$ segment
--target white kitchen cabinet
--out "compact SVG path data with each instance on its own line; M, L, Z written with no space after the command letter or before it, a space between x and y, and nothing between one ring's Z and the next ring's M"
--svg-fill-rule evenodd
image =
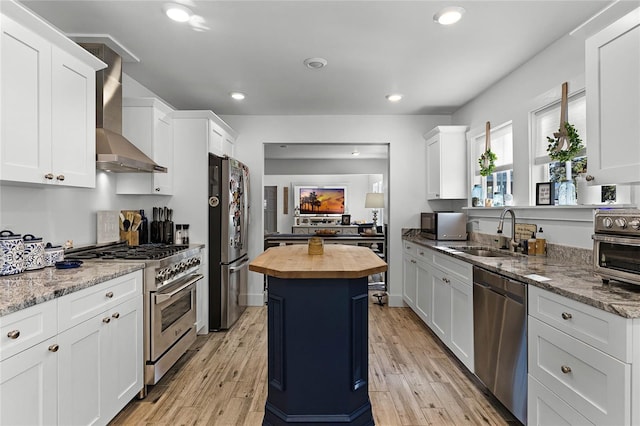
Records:
M57 373L58 352L56 350L57 339L53 337L38 344L14 356L0 362L0 425L57 425L58 378Z
M0 54L1 113L0 120L2 142L0 152L0 179L6 181L86 187L95 187L95 71L104 67L103 63L16 3L3 2L1 21Z
M417 274L417 261L414 256L416 249L415 245L406 241L403 241L403 301L415 311L416 309Z
M26 424L31 425L107 424L143 387L143 338L142 271L137 271L17 312L0 317L0 328L2 332L0 371L0 425Z
M451 285L450 280L444 272L436 268L432 268L431 272L433 293L432 296L432 329L439 338L446 344L450 337L451 321Z
M588 174L594 177L594 184L606 184L640 182L640 84L640 9L639 7L586 40L585 67L587 110L587 134Z
M194 243L202 243L206 245L202 253L202 261L201 270L205 278L198 282L196 294L198 307L197 316L197 330L199 334L208 334L208 290L209 286L208 247L209 230L208 223L208 205L205 201L209 198L207 181L208 171L208 155L214 147L221 146L222 152L215 148L213 153L218 155L222 154L231 155L230 144L223 144L224 140L214 140L215 134L220 134L220 128L230 141L235 140L236 132L211 111L175 111L173 115L174 139L174 194L171 201L171 206L174 211L174 218L180 218L180 222L190 224L190 241Z
M638 424L631 399L633 382L638 386L638 372L632 374L632 360L637 359L637 354L632 353L634 335L632 321L563 297L530 285L529 292L528 344L529 392L534 395L529 397L528 423L539 425L555 425L555 417L551 415L552 408L561 418L578 419L567 422L574 425L581 419L572 413L579 413L595 425L621 425Z
M527 401L528 417L527 422L528 426L562 425L573 426L579 426L596 425L590 421L556 395L550 391L529 374L528 379L528 388Z
M427 325L431 327L432 323L432 281L430 268L422 261L419 258L416 265L416 289L415 310L418 315Z
M56 424L57 416L57 351L56 338L57 328L56 305L55 300L24 309L0 318L0 424L6 425L23 424L35 425Z
M451 279L451 311L450 342L449 347L452 351L467 367L472 372L474 372L474 347L473 324L473 288L470 284L461 282L457 279Z
M167 173L121 173L117 175L116 193L121 194L148 194L173 195L174 164L173 147L174 142L173 135L173 123L172 116L173 110L166 104L155 98L123 98L123 114L122 129L123 135L148 156L161 166L168 168Z
M59 354L59 424L107 424L143 387L142 366L142 296L141 294L59 334L59 344L62 349Z
M424 135L426 142L426 178L427 200L448 199L465 199L468 195L466 148L466 135L467 126L438 126Z

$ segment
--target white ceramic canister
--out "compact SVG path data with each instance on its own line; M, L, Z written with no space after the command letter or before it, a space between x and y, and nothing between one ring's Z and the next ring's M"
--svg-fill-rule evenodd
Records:
M24 252L25 270L29 271L41 269L45 267L45 249L42 237L38 238L31 234L27 234L23 236L24 246Z
M25 267L24 256L24 243L21 235L12 232L7 230L0 231L0 275L8 275L17 274L23 272Z
M61 246L53 246L49 241L45 246L45 255L44 253L45 261L45 266L50 267L54 267L56 262L64 260L64 248Z

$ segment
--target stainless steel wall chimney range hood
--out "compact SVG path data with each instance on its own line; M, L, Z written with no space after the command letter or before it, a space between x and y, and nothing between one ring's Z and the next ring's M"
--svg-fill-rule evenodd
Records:
M167 173L167 168L156 163L122 135L122 60L120 56L106 45L99 43L79 43L82 47L107 64L107 68L96 72L96 165L97 169L113 172L140 173L147 173L154 172Z

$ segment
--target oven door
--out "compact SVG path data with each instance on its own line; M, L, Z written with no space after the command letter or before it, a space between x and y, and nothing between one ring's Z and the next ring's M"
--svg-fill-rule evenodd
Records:
M640 284L640 239L636 238L629 238L607 235L593 234L594 246L594 264L595 272L605 278L615 279L636 284Z
M155 361L188 331L196 324L196 282L204 277L200 274L193 274L184 277L159 291L150 293L151 337L151 361Z

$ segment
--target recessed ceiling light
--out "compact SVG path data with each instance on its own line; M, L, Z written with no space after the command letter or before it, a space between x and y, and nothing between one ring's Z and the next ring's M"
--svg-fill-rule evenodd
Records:
M246 97L244 93L238 92L231 92L230 95L234 100L242 100Z
M360 154L360 153L357 149L353 149L355 150L351 152L352 156L359 156Z
M311 69L320 69L326 66L327 64L327 60L323 58L315 57L317 58L308 58L304 60L304 65Z
M455 23L459 21L462 17L466 10L461 7L452 6L444 8L437 13L433 17L434 21L442 25L450 25Z
M386 95L386 99L391 102L397 102L399 101L404 97L400 94L389 94L391 95Z
M192 15L191 10L184 6L179 4L166 3L163 8L167 16L171 19L178 22L185 22L189 21Z

